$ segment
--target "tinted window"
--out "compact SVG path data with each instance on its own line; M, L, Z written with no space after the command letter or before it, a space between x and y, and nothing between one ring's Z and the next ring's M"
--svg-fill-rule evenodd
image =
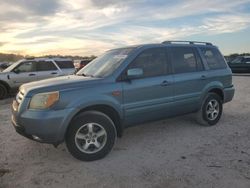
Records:
M212 69L217 69L226 68L226 65L224 59L217 49L213 48L207 48L203 47L202 49L201 47L201 50L207 62L209 68Z
M53 62L49 61L41 61L37 62L37 71L46 71L57 70L57 69Z
M81 61L81 65L86 65L91 61L89 60L83 60L85 61Z
M36 71L35 68L35 63L31 61L27 62L23 62L18 66L14 69L15 71L22 72L32 72Z
M244 63L249 63L250 65L250 58L245 58L244 61Z
M73 61L69 61L71 60L67 61L55 61L57 64L61 69L70 68L74 68L74 66Z
M198 71L203 69L203 68L200 57L197 58L194 49L189 47L190 48L184 47L173 47L172 50L173 66L175 73L180 73L193 72Z
M243 58L242 57L238 57L234 59L229 63L233 64L237 64L242 63Z
M134 68L139 68L143 69L143 77L150 77L164 75L165 73L166 68L167 64L166 51L164 48L156 48L154 49L150 49L146 50L136 57L136 59L130 64L129 69Z

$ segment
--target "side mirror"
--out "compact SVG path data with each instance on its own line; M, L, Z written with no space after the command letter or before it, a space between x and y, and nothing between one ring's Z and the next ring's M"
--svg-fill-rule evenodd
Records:
M13 69L12 73L13 72L17 74L21 73L20 72L20 70L18 69Z
M133 69L128 69L127 72L127 78L129 79L133 79L138 78L142 76L143 76L143 69L139 68L131 68Z

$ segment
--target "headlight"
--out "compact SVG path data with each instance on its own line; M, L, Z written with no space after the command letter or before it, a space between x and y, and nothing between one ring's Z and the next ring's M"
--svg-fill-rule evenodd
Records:
M55 92L41 93L37 94L33 96L30 102L29 109L46 109L50 107L54 104L59 100L59 92L57 91L53 91Z

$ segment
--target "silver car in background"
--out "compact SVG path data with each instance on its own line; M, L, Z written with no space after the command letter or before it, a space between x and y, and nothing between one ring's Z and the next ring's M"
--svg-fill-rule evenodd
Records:
M66 75L73 74L75 70L73 62L71 59L61 58L26 58L28 59L23 59L13 64L6 69L2 72L0 72L0 99L4 98L10 93L17 90L19 86L25 83L54 77Z

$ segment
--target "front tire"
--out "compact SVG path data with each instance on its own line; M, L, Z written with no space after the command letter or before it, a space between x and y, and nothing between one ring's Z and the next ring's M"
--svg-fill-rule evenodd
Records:
M197 119L198 123L204 126L212 126L216 124L217 124L221 117L223 109L223 103L221 98L218 94L214 93L208 93L208 94L204 100L200 110L197 113Z
M2 99L6 98L8 91L6 87L2 84L0 82L0 99Z
M105 114L100 112L94 111L88 111L80 114L75 117L70 126L66 134L66 144L69 151L74 157L80 160L85 161L91 161L100 159L106 156L112 149L114 145L116 139L116 135L117 135L115 126L112 120Z

